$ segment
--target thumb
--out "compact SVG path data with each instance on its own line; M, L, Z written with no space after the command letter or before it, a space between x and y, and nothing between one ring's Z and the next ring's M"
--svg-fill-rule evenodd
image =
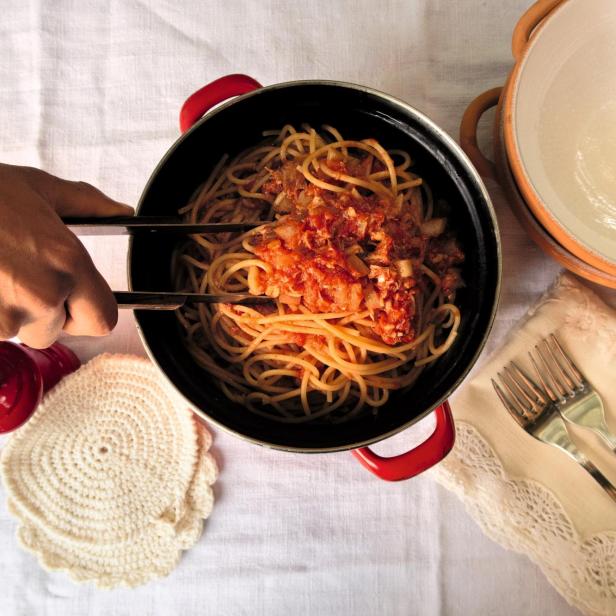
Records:
M130 216L134 214L133 208L110 198L93 186L84 182L77 182L65 180L51 176L53 180L53 184L47 192L52 206L60 216L70 216L74 217L85 216L109 217L116 216Z

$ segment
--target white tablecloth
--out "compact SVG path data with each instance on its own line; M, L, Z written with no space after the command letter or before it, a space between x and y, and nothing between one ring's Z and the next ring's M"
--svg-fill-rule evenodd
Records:
M424 111L455 137L464 106L480 91L502 83L511 64L509 48L511 29L530 2L442 1L243 1L174 2L66 0L18 3L0 0L0 161L36 165L61 176L89 181L118 199L135 204L152 169L177 136L177 113L185 97L208 81L227 73L246 72L265 84L303 78L327 78L361 83L392 93ZM75 586L64 574L49 574L16 545L14 521L9 517L0 490L0 613L4 615L253 614L513 615L577 613L558 596L533 564L524 557L505 551L484 537L456 499L425 476L401 484L385 484L364 471L347 453L308 457L269 451L216 432L215 449L222 468L215 508L200 542L169 577L135 590L100 591L90 586ZM495 348L506 331L547 286L559 269L528 240L500 199L496 199L506 258L502 302L488 348ZM117 330L105 340L69 340L84 360L102 351L144 353L130 313L123 313ZM85 243L114 289L125 288L125 240L98 237ZM415 436L405 433L379 450L403 449Z

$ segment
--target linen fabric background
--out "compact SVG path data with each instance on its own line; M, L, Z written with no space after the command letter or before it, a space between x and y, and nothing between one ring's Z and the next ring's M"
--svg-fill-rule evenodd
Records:
M457 2L427 0L307 2L213 0L206 2L51 0L15 2L0 0L0 161L34 165L61 176L91 182L115 198L135 205L153 168L178 135L178 110L186 97L207 82L228 73L244 72L266 84L304 78L344 79L380 89L415 105L455 137L465 106L482 90L502 84L511 65L510 42L512 28L530 1L464 0ZM136 590L99 591L90 586L75 586L64 574L49 574L16 545L15 527L0 493L0 612L7 615L240 614L369 614L442 616L452 614L575 614L528 559L502 549L483 535L456 498L425 475L405 483L387 484L371 476L346 453L312 457L267 451L215 430L214 450L222 473L216 488L217 505L201 539L169 577ZM506 332L547 287L560 268L530 243L496 190L493 194L502 230L505 263L501 304L487 350L496 348ZM122 314L118 328L107 339L67 341L84 360L104 351L144 353L130 312ZM125 288L126 241L121 238L89 238L84 242L113 289ZM430 421L377 447L377 451L397 452L407 448L432 426ZM481 134L489 135L489 115Z

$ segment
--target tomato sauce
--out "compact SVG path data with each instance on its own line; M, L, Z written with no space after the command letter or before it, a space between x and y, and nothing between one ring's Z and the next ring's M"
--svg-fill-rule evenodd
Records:
M452 294L462 283L456 266L463 261L464 255L454 239L444 232L428 235L423 231L418 209L406 201L402 206L394 199L358 190L339 192L322 189L308 182L291 162L276 169L262 190L276 196L276 207L282 216L265 231L253 239L253 252L271 267L271 272L258 271L256 292L268 294L291 306L303 305L312 312L369 312L370 334L390 345L412 342L416 335L417 297L431 282L419 266L423 262L440 277L445 294ZM327 166L342 173L350 173L343 161L329 161Z

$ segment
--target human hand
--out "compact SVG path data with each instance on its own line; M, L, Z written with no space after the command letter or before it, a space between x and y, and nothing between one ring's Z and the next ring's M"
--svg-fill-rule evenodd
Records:
M133 209L109 198L89 184L63 180L37 169L0 164L0 340L5 340L17 335L27 345L37 348L46 348L54 342L61 330L74 335L104 335L110 332L117 322L117 305L109 287L95 267L81 242L61 221L60 216L109 216L132 215Z

